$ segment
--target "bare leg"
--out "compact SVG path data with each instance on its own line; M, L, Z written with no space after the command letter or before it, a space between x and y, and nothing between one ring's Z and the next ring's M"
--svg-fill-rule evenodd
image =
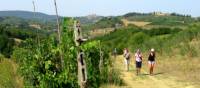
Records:
M152 75L152 65L150 68L150 75Z
M151 63L149 63L149 73L151 76Z
M153 76L154 64L154 62L152 65L152 70L151 68L152 71L151 72Z
M141 72L141 68L139 68L139 75Z
M126 72L127 70L127 62L125 58L124 61L125 65L124 65Z
M136 68L136 75L140 74L139 73L139 68Z
M127 63L127 71L129 71L129 63Z

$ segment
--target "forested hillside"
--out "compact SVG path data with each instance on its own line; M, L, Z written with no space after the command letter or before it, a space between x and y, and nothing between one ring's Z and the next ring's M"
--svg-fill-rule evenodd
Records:
M55 20L56 18L56 16L54 15L48 15L40 12L36 12L35 14L35 18L33 12L27 11L0 11L0 17L16 17L26 19L37 19L42 21L46 21Z

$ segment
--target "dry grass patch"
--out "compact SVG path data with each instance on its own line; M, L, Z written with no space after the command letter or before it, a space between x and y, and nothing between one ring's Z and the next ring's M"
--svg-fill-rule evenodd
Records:
M23 80L17 73L17 64L16 64L10 60L6 59L2 59L0 63L0 88L23 88Z
M129 21L126 19L122 19L122 21L126 27L127 26L130 24L137 25L135 26L141 27L145 26L151 23L151 22L138 21Z
M189 83L196 86L200 87L200 74L199 76L200 70L200 59L198 58L194 58L179 56L174 56L172 57L164 57L161 59L157 61L157 68L156 66L157 71L163 72L165 75L166 73L165 77L169 77L170 76L175 77L178 82Z

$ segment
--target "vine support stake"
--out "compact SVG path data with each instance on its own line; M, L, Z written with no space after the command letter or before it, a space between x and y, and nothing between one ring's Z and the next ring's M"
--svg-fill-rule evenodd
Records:
M78 70L78 81L80 88L87 88L87 74L86 63L84 57L84 53L81 49L80 47L82 43L86 41L88 39L84 39L83 40L82 35L81 29L79 21L75 21L74 24L74 40L76 44L78 50L77 52L77 56Z
M36 2L32 1L33 6L33 10L34 12L33 13L35 19L36 17L36 8L35 3ZM39 29L36 27L37 28L36 33L37 31L37 42L40 47L40 44L39 33ZM37 26L38 26L36 23L34 24Z
M101 48L101 42L99 42L99 48L100 52L99 55L100 53L100 58L99 65L100 73L102 73L103 63L103 52Z
M55 9L57 22L57 36L59 44L60 46L62 42L61 40L61 36L60 25L58 13L56 0L54 0ZM60 54L61 64L61 68L64 68L64 62L63 57L62 48Z
M58 37L57 35L58 39L58 42L61 43L61 37L60 26L58 13L56 0L54 0L55 9L56 13L57 26L57 31Z

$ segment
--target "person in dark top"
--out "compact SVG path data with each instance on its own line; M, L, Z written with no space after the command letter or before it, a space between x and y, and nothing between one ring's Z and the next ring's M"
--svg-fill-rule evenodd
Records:
M117 54L117 48L114 48L113 53L114 58L116 58Z
M152 48L151 50L148 58L149 70L150 75L153 75L153 71L155 64L155 50Z

